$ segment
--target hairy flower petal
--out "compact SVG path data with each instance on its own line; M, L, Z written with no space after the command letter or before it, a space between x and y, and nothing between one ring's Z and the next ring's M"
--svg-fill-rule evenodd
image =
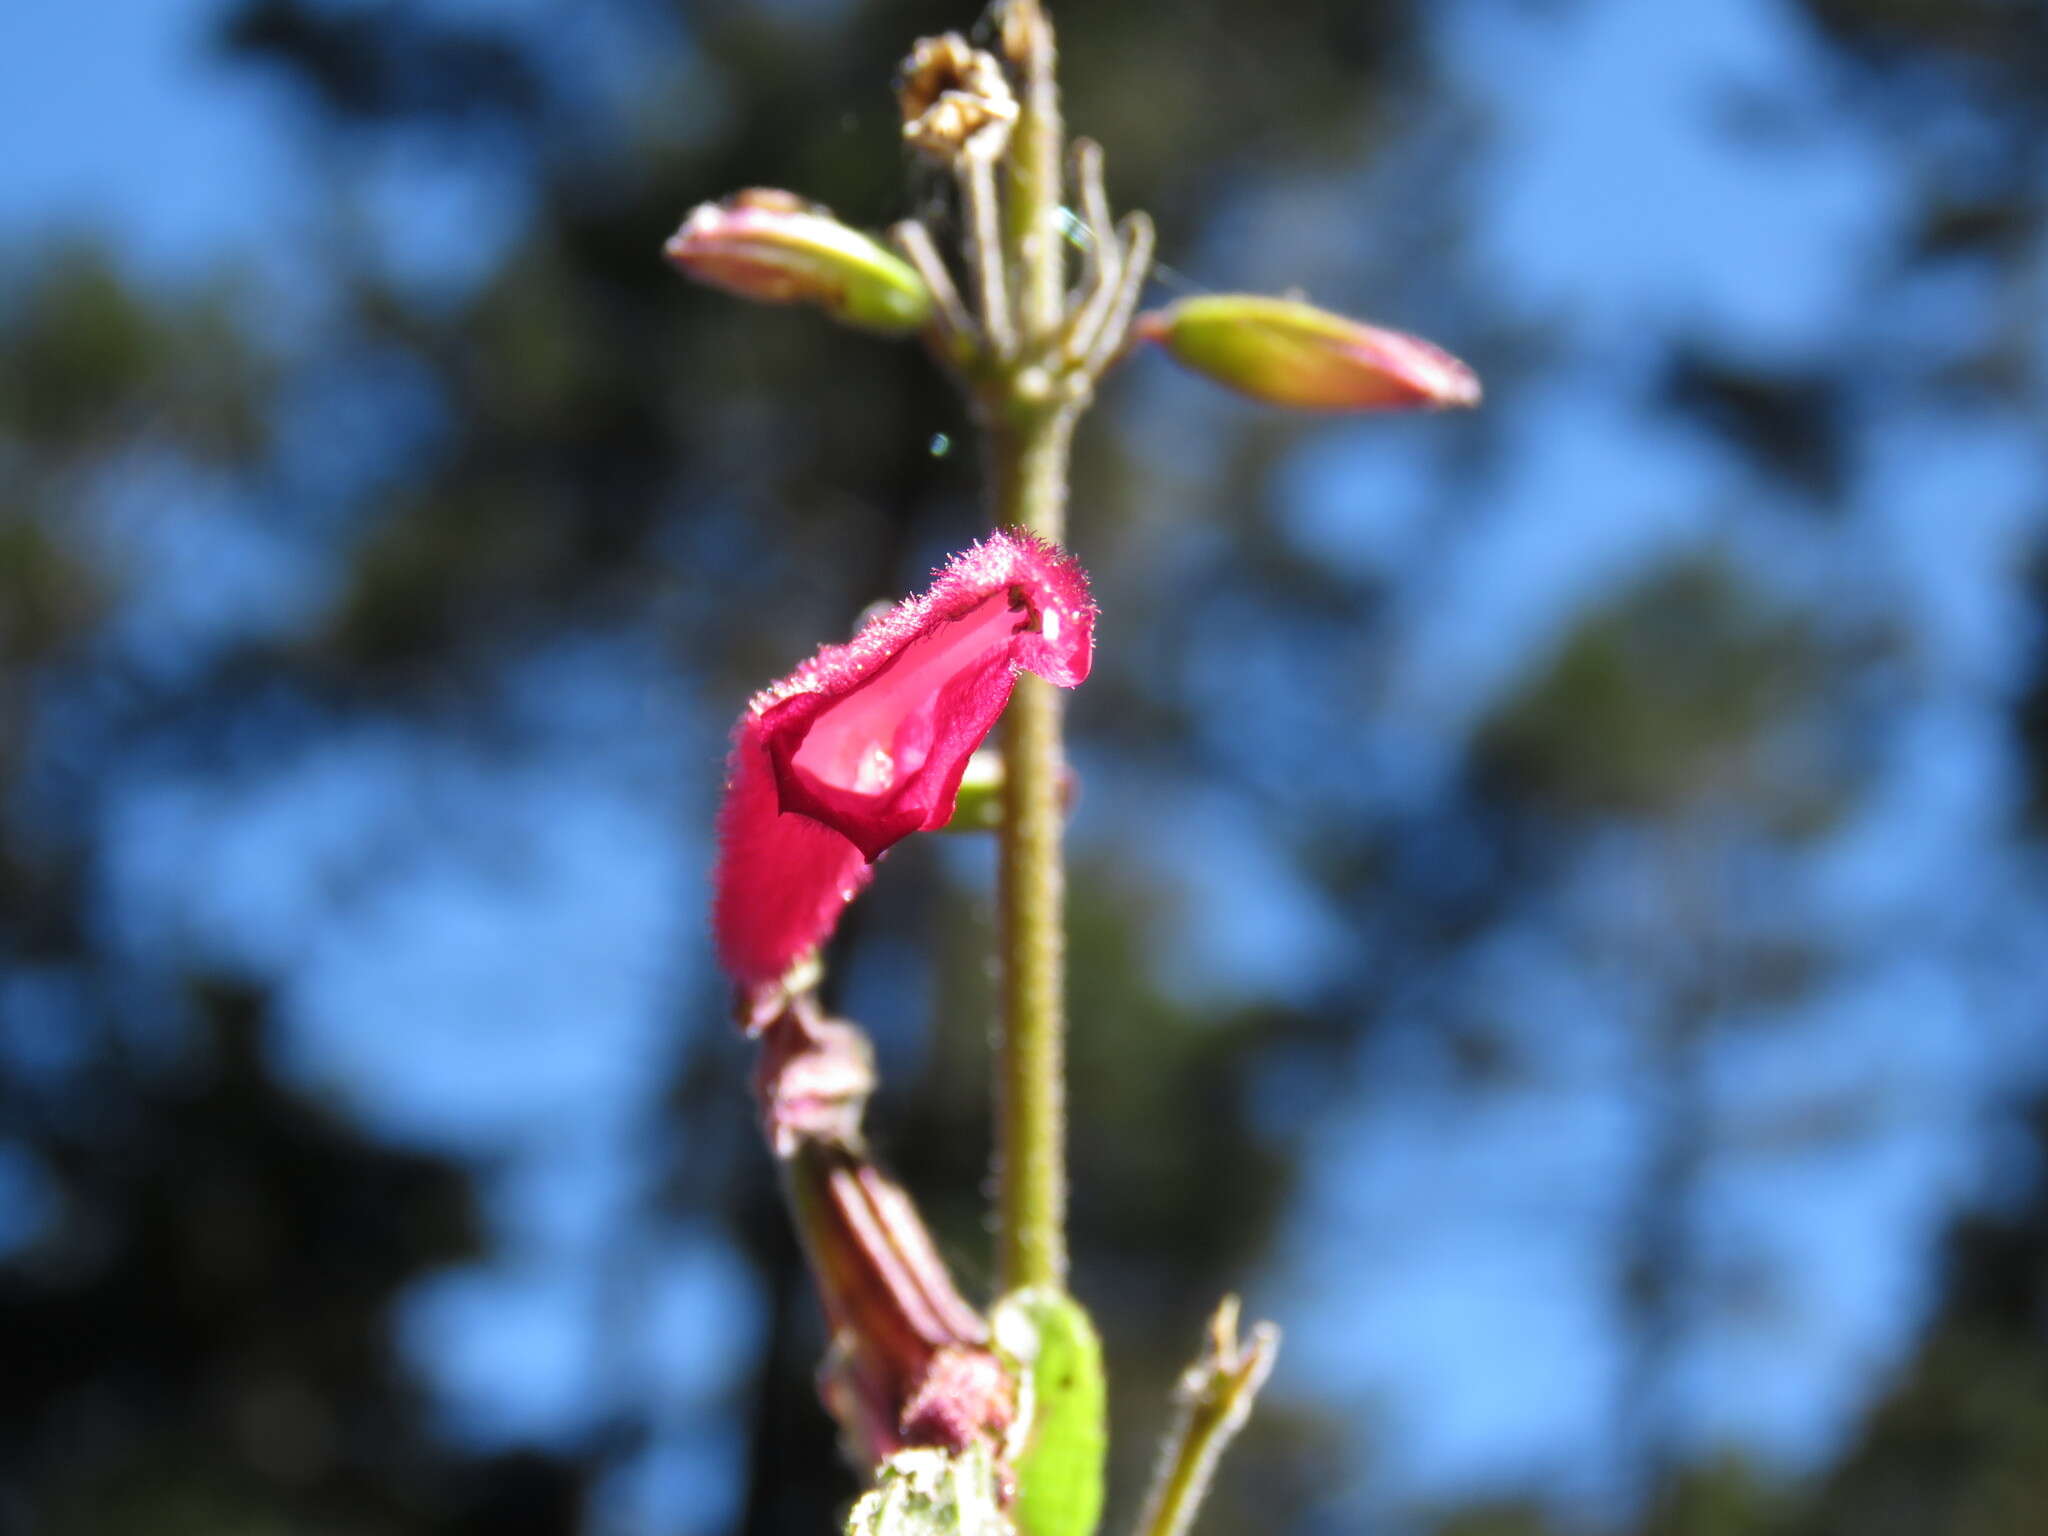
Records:
M1030 670L1063 687L1077 686L1090 670L1094 613L1082 571L1070 558L1026 534L998 533L950 560L927 591L872 619L849 644L831 645L753 699L738 725L720 826L713 922L722 964L743 988L772 983L828 936L843 906L866 884L873 860L912 831L945 826L969 759L1001 715L1019 670Z

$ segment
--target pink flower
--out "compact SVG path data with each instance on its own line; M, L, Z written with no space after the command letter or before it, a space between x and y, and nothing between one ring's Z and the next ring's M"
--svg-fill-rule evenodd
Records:
M928 591L873 619L846 645L827 645L784 680L755 695L738 725L718 827L720 850L715 878L714 928L721 964L748 991L775 984L829 935L841 910L869 880L872 862L903 836L947 823L966 764L1002 712L1021 668L1066 688L1082 682L1091 663L1094 610L1082 570L1068 556L1024 533L999 532L950 560Z

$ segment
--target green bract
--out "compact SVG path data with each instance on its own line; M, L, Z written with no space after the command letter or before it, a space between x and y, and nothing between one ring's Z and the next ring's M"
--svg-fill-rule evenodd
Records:
M1105 1385L1099 1340L1085 1311L1069 1296L1051 1287L1031 1287L1005 1296L991 1317L998 1351L1013 1362L1022 1387L1019 1400L1021 1447L1013 1456L1017 1487L1014 1515L1019 1536L1093 1536L1101 1515L1107 1442Z

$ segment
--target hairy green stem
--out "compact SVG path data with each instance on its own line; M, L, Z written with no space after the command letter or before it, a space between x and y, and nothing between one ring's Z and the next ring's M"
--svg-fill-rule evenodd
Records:
M1048 410L1017 406L1005 411L999 401L987 401L981 413L990 514L996 527L1022 528L1053 544L1064 544L1070 448L1077 413L1071 408Z
M1065 968L1061 696L1052 686L1029 674L1019 677L1004 719L1004 814L1000 837L999 903L1003 1001L997 1069L998 1270L1004 1292L1033 1285L1065 1286L1065 1211L1064 1008ZM1057 541L1062 530L1071 414L1035 412L987 427L994 520Z
M1055 689L1029 675L1019 678L1004 720L1005 785L999 885L1002 1012L997 1071L998 1270L1005 1292L1032 1285L1065 1286L1065 1212L1064 1007L1065 963L1061 705ZM1049 355L1064 318L1064 257L1058 228L1063 150L1052 33L1038 0L1007 0L997 11L999 46L1018 78L1020 109L1004 164L1003 253L1019 339L1018 353L984 387L981 401L993 521L1063 543L1073 405L1058 399Z
M1019 329L1027 353L1044 346L1061 323L1065 303L1064 254L1059 220L1062 197L1063 128L1057 89L1055 36L1038 0L1008 0L999 21L1000 46L1019 77L1019 110L1006 161L1008 182L1004 230L1005 252L1017 299Z

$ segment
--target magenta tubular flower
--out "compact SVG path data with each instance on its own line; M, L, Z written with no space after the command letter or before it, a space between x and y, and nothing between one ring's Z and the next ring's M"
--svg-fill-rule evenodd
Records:
M713 926L722 965L748 993L775 984L829 935L843 906L868 882L872 861L910 832L946 825L969 758L1001 715L1019 670L1029 670L1064 688L1080 684L1091 666L1094 611L1083 572L1071 558L1026 534L999 532L950 560L927 591L874 618L846 645L827 645L787 678L756 695L738 724L720 820Z

